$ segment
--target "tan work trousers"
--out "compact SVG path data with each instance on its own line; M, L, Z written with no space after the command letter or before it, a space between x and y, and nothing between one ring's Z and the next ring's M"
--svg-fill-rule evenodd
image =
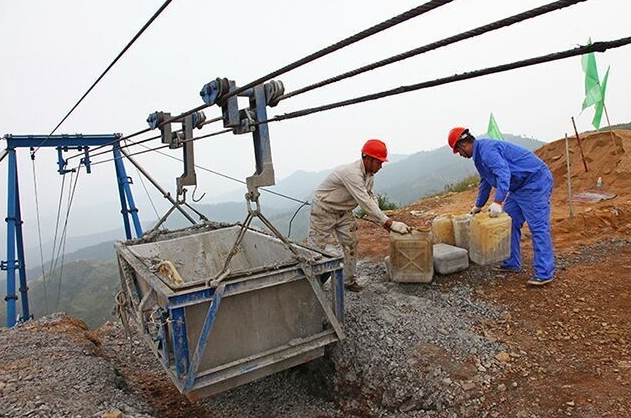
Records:
M311 206L309 230L309 245L320 250L325 250L328 243L333 243L332 237L336 236L338 242L342 249L344 256L344 260L343 275L345 284L350 284L355 282L356 267L357 261L357 250L358 244L356 219L351 211L326 211L314 201Z

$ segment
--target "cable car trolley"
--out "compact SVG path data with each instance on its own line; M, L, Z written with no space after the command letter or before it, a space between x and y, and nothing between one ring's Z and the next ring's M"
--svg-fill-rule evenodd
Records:
M322 356L327 345L343 339L343 258L288 241L261 212L258 187L275 184L265 106L273 104L283 93L283 84L273 80L230 96L236 89L235 82L225 79L216 79L204 86L201 94L206 104L219 104L224 126L237 134L252 133L257 171L246 181L248 191L246 195L247 217L243 223L230 225L207 222L173 232L150 230L139 239L116 243L122 289L116 300L128 318L133 321L179 390L192 400L215 394ZM190 127L205 119L199 115L183 119L185 138L177 137L169 125L173 122L168 113L156 112L148 118L149 126L161 129L163 142L178 145L189 144ZM177 180L178 200L184 186L194 184L193 146L185 149L185 174ZM238 110L237 96L249 97L249 108ZM249 225L257 217L270 232L258 230ZM328 279L330 290L324 284Z

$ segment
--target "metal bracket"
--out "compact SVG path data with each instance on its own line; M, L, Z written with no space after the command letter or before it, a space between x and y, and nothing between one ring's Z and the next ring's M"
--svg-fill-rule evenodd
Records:
M200 126L206 118L201 111L201 116L194 116L197 114L192 114L185 117L182 125L184 138L180 145L183 146L183 151L184 173L176 179L177 189L177 196L183 194L183 186L197 186L194 159L193 129L194 125ZM199 122L196 125L195 122Z
M254 147L256 169L253 175L246 178L249 200L257 200L260 195L258 188L265 186L271 186L275 184L275 180L274 169L272 161L268 123L261 123L256 126L256 130L252 132ZM258 85L249 90L250 96L250 108L255 111L255 117L257 122L261 122L267 120L267 116L266 105L267 107L266 87L269 83L265 85ZM278 87L268 87L267 90L272 91ZM278 84L270 83L276 86Z
M91 169L89 155L89 146L56 146L58 156L57 160L58 166L58 172L62 175L73 172L76 172L76 169L66 169L67 161L63 157L63 152L67 152L71 150L83 151L85 156L86 157L81 158L80 163L84 165L87 173L91 173Z
M153 129L159 128L161 132L161 142L164 144L169 144L169 148L177 148L176 137L175 139L172 131L171 122L165 124L164 122L171 119L171 114L167 112L156 111L148 116L147 120L146 120L150 128Z
M5 271L7 271L10 267L8 261L0 261L0 270ZM20 264L19 260L14 260L14 265L13 269L16 270L17 270L20 268Z
M184 186L197 186L194 158L193 128L201 129L204 125L206 118L205 114L200 111L185 116L181 119L174 122L182 122L182 130L177 132L172 131L172 122L164 123L171 119L171 114L167 112L154 112L148 116L147 121L151 129L160 128L162 143L168 144L170 149L175 149L183 147L183 152L184 172L180 177L176 178L177 193L178 197L184 193ZM210 92L206 93L211 97L216 98L221 91L221 87L215 87L212 89L209 87ZM214 85L219 85L217 81Z
M256 201L260 195L258 188L264 186L271 186L275 184L275 178L270 146L269 131L267 123L267 106L276 106L284 93L284 86L282 82L273 80L253 87L242 92L238 96L249 98L249 107L244 109L238 109L237 96L224 97L230 92L236 89L235 81L225 78L217 78L203 86L200 94L204 102L208 105L219 104L222 108L224 127L232 128L234 134L252 133L253 137L256 166L255 173L246 179L247 191L247 198L252 201Z

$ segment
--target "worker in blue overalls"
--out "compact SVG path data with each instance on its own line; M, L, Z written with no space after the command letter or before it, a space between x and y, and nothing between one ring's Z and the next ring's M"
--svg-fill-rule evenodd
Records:
M478 213L488 200L492 187L496 188L494 202L489 206L490 217L497 217L504 211L512 218L511 243L511 255L497 269L504 271L515 272L521 270L521 229L525 220L528 224L532 235L534 276L527 283L534 285L543 285L548 283L554 278L554 255L551 236L550 220L551 208L550 199L553 186L553 177L547 165L532 152L510 142L487 139L476 140L465 127L456 127L449 132L448 143L454 152L465 158L472 158L481 178L477 199L471 213Z

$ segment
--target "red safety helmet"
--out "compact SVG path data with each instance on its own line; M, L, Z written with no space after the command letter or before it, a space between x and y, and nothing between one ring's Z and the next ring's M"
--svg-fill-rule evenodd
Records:
M469 131L467 128L461 127L455 127L451 129L448 135L448 145L451 147L454 154L459 152L455 149L456 145L460 140L465 138Z
M362 148L361 153L374 158L382 162L388 162L387 155L387 150L386 145L383 141L376 139L371 139L366 142Z

